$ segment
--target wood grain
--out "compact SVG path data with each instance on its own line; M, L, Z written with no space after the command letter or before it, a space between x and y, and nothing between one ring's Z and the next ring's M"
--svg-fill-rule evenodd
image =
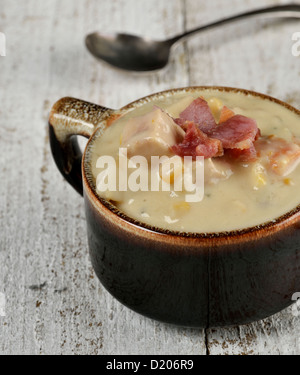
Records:
M19 2L8 0L1 0L0 17L0 31L5 33L7 41L6 57L0 57L0 140L1 144L0 165L1 176L0 193L0 291L6 295L6 317L0 317L0 354L255 354L300 354L299 333L299 317L295 317L290 308L264 321L241 327L210 330L196 330L173 327L142 317L126 308L110 296L96 279L88 257L83 201L60 176L52 160L49 150L46 122L51 105L59 98L68 95L91 101L112 108L118 108L137 98L165 89L190 85L207 85L214 84L247 88L270 94L299 107L299 59L291 55L291 34L300 29L299 21L279 22L251 21L208 32L177 48L166 71L150 75L133 75L117 71L94 60L84 48L84 34L95 30L122 31L145 35L158 39L168 37L203 23L235 12L275 3L275 1L252 1L150 0L118 0L112 1L82 0L31 0Z

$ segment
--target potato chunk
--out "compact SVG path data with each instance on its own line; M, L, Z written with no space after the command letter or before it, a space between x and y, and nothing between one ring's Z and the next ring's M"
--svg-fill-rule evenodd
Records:
M211 159L213 158L210 158L205 160L204 169L204 174L205 184L217 184L219 181L228 179L233 173L233 172L230 166L226 161L217 159L217 158Z
M170 147L179 142L184 138L185 133L174 121L169 115L157 107L154 107L152 111L142 116L129 119L127 123L125 124L121 140L121 147L126 148L128 157L139 155L143 156L150 160L152 156L158 156L171 155Z

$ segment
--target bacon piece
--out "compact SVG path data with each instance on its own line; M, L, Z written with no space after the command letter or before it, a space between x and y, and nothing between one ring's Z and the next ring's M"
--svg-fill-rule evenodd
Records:
M183 127L187 121L195 123L199 129L206 133L212 131L217 125L215 121L214 117L208 104L205 100L199 97L195 100L182 112L180 114L178 119L175 119L175 122L179 125Z
M207 102L202 98L197 98L181 113L179 118L174 121L186 131L186 135L183 142L172 147L172 149L178 156L193 156L202 155L206 158L220 156L225 152L228 157L240 162L254 162L257 158L257 153L253 142L260 137L260 131L257 126L256 121L241 115L235 115L234 112L224 105L221 111L218 126ZM220 141L218 144L216 140Z
M223 148L221 142L218 140L213 138L209 138L205 133L198 128L194 122L189 122L189 124L186 124L187 126L185 137L181 143L172 146L172 151L177 155L182 157L187 156L191 156L194 158L197 156L204 156L204 158L209 158L223 155Z
M253 162L257 160L257 152L255 147L253 143L249 148L245 149L239 149L235 148L231 149L226 149L225 151L225 155L232 159L233 159L239 162Z
M209 133L209 136L221 140L222 144L225 149L247 149L253 146L253 141L257 138L259 130L257 127L256 121L250 118L240 115L235 115L220 125Z

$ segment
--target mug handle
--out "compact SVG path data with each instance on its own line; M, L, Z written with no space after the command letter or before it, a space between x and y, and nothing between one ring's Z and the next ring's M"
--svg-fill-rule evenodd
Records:
M49 118L49 136L52 155L59 170L63 176L73 187L79 194L83 195L82 175L81 171L82 153L79 146L77 137L78 135L90 138L101 121L108 117L114 111L112 110L92 103L69 97L65 97L56 102L53 106Z

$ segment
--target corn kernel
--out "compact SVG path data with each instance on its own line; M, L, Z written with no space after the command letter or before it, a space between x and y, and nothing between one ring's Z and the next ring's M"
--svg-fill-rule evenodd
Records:
M267 184L265 175L261 173L260 172L257 176L257 186L265 186Z
M172 184L174 183L174 171L173 169L169 169L166 173L161 173L161 177L163 181L167 183Z
M173 206L174 210L179 211L181 212L179 213L183 213L186 212L190 210L190 204L186 202L183 201L178 203L173 204Z
M209 106L216 121L218 121L220 116L221 111L223 107L223 104L221 100L217 98L213 97L209 99L208 98L207 102Z
M289 186L294 185L293 181L289 178L286 178L283 180L284 184Z

